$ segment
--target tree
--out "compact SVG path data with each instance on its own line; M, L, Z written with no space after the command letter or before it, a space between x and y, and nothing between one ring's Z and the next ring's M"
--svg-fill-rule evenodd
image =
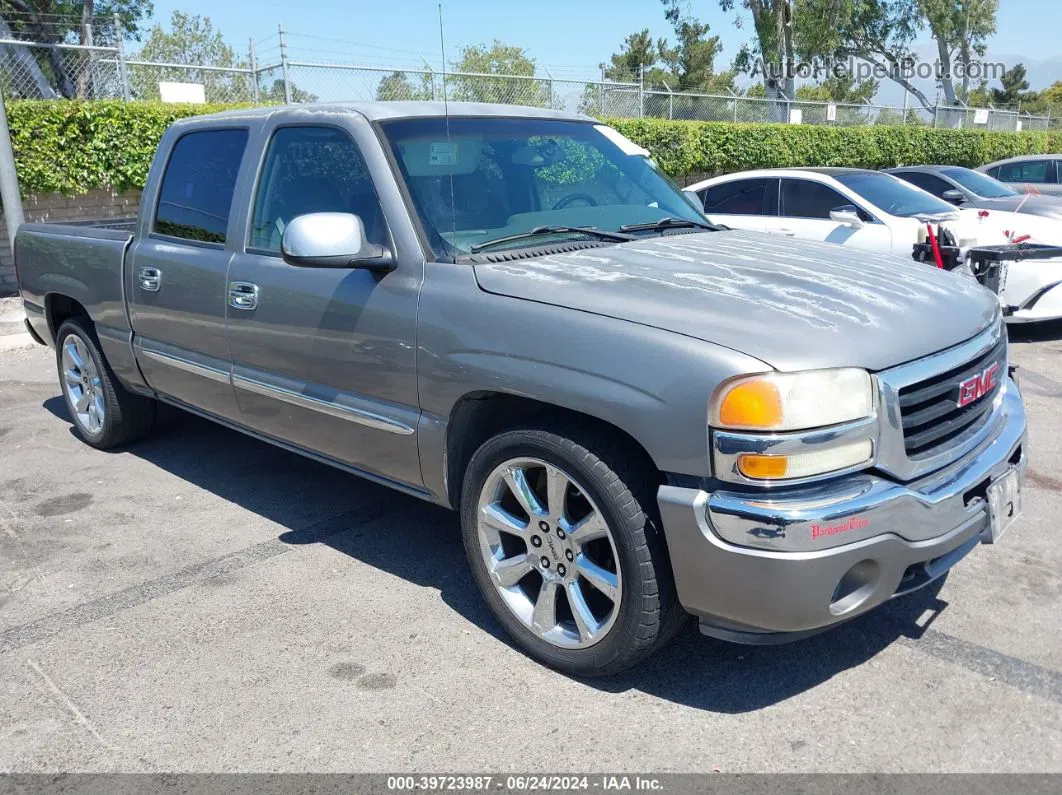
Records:
M1001 89L991 89L992 104L1007 106L1012 106L1025 99L1030 99L1038 97L1035 92L1031 94L1027 93L1030 85L1026 77L1026 69L1023 64L1019 63L1002 73L1000 79Z
M801 100L850 104L862 104L866 101L872 101L877 93L879 86L879 82L872 78L856 83L852 76L830 76L818 84L801 86L796 91L796 97Z
M642 74L654 68L658 62L658 50L647 28L626 37L620 51L611 56L609 65L601 64L603 79L616 82L638 82Z
M429 100L433 98L434 93L431 74L420 74L420 85L415 85L410 81L405 72L395 71L381 79L376 92L376 99L382 101L409 100Z
M929 109L934 103L910 81L907 71L916 61L912 46L924 23L917 6L918 0L801 0L801 26L797 40L800 55L806 58L822 56L830 67L836 67L849 59L861 59L876 67L915 96L919 102Z
M134 59L162 64L185 64L189 66L230 67L233 71L168 68L164 66L128 66L131 91L137 99L159 99L159 81L202 83L207 101L248 102L253 100L253 86L247 74L236 70L247 69L249 63L226 43L222 33L214 27L209 17L174 11L171 15L168 32L160 23L153 26L146 42ZM259 86L259 98L265 102L283 103L285 99L283 79L274 79L272 84ZM291 98L294 103L314 102L317 96L291 84Z
M674 84L668 88L683 91L700 91L719 90L732 87L734 74L731 70L717 75L714 70L715 58L723 47L719 36L708 36L711 26L691 17L683 18L676 5L665 2L667 8L665 16L672 24L676 39L676 46L669 46L663 38L659 41L657 47L660 59L669 70Z
M14 38L47 44L76 43L84 45L113 46L119 35L139 40L141 35L141 23L153 13L152 0L0 0L0 20ZM75 56L53 48L32 48L31 54L37 66L38 83L50 85L54 93L68 98L89 96L93 58L91 54ZM116 14L118 19L118 30L113 23Z
M458 61L451 65L455 72L474 73L470 75L453 75L449 77L451 96L455 100L526 105L544 107L548 105L548 89L543 81L534 79L535 61L520 47L509 45L496 39L489 45L471 45L464 48Z
M974 54L981 56L985 55L987 38L995 32L998 0L918 0L918 9L926 21L937 46L942 75L940 83L946 102L950 105L957 104L956 99L969 97L970 70ZM956 68L961 81L959 90L955 88Z
M225 42L221 32L215 29L209 17L174 11L171 16L168 31L160 24L154 24L144 45L136 55L136 60L164 63L226 67L245 67L246 63L237 58L235 51ZM203 70L180 69L151 66L128 67L131 90L135 97L141 99L159 99L159 82L202 83L208 101L250 101L251 91L248 81L232 73Z
M909 70L917 62L912 46L918 34L928 27L937 45L941 73L940 84L948 104L955 104L960 94L965 97L969 92L970 70L974 55L984 55L987 37L994 31L998 0L798 0L801 24L796 33L799 53L805 57L824 55L832 62L853 58L862 59L877 67L893 81L904 87L927 109L932 110L935 104L911 82ZM957 75L961 81L959 90L954 87Z
M210 18L174 11L171 16L169 33L159 24L153 25L148 39L136 57L141 60L170 63L197 65L236 66L237 58L233 49L224 40L221 32L214 28Z
M275 79L267 90L263 91L260 90L260 97L263 102L270 103L283 104L285 100L284 84L282 79ZM292 103L309 103L314 102L318 99L317 95L302 89L293 83L290 86Z
M734 71L714 73L714 61L722 46L718 36L709 36L710 27L695 18L682 16L678 8L667 7L665 15L674 30L675 44L671 44L663 37L654 42L647 28L626 37L620 50L611 56L609 64L601 64L603 78L615 82L640 84L649 93L635 92L628 87L587 88L581 107L588 113L594 112L593 108L603 106L601 113L665 116L677 111L682 117L698 117L703 108L695 107L697 97L673 97L671 92L719 92L733 88Z
M796 43L794 36L794 17L797 13L791 0L719 0L720 7L727 13L739 7L748 12L752 19L757 40L742 47L735 61L735 69L761 78L766 97L775 101L772 105L772 118L780 121L786 118L785 102L780 102L782 95L791 99L795 94ZM661 0L670 12L684 4L684 0Z
M1039 99L1044 102L1050 104L1062 104L1062 81L1055 81L1051 86L1040 92Z

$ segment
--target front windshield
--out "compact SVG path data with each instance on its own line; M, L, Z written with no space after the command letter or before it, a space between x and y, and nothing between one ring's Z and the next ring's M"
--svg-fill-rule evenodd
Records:
M908 217L924 215L951 214L957 212L955 207L891 175L872 172L856 172L836 175L837 180L886 213L900 217Z
M979 172L963 168L944 169L942 173L977 195L984 198L999 198L1017 196L1018 192L1011 189L999 181Z
M381 125L436 258L445 261L482 249L494 251L568 240L600 239L577 231L542 232L541 227L583 227L611 233L632 225L652 224L668 217L703 225L707 221L687 196L629 142L613 130L589 123L543 119L472 117L450 117L433 117L390 121ZM660 230L640 230L631 234L660 234ZM516 235L519 239L493 243Z

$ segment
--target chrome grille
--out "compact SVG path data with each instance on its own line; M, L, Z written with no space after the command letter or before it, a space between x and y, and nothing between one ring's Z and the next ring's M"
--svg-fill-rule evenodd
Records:
M1004 335L992 348L967 362L900 389L898 393L905 451L910 458L915 459L932 454L960 435L984 422L1007 376L1007 341ZM992 389L965 406L959 406L960 384L981 375L994 364L998 365Z

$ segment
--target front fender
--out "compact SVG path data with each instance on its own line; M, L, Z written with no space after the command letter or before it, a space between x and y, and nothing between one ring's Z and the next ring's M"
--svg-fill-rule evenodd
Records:
M418 380L425 423L445 424L458 400L472 392L498 392L521 396L592 416L623 430L641 444L661 471L701 476L710 475L706 405L716 385L735 374L770 370L763 362L730 349L657 328L582 311L488 293L478 288L471 268L457 264L427 264L418 325ZM445 452L437 442L422 445L421 454L426 480ZM421 440L442 438L444 433L426 434Z

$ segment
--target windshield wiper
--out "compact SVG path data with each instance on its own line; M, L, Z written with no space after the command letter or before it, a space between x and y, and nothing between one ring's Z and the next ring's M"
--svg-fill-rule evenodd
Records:
M590 227L578 227L558 225L537 226L526 232L515 234L476 244L470 247L470 251L474 253L495 245L546 235L569 233L578 233L609 241L622 242L633 240L633 236L616 232L609 232Z
M620 232L627 232L653 230L661 230L671 228L699 228L711 231L716 231L720 228L710 223L680 218L672 216L668 216L653 222L634 224L628 224L620 227Z

